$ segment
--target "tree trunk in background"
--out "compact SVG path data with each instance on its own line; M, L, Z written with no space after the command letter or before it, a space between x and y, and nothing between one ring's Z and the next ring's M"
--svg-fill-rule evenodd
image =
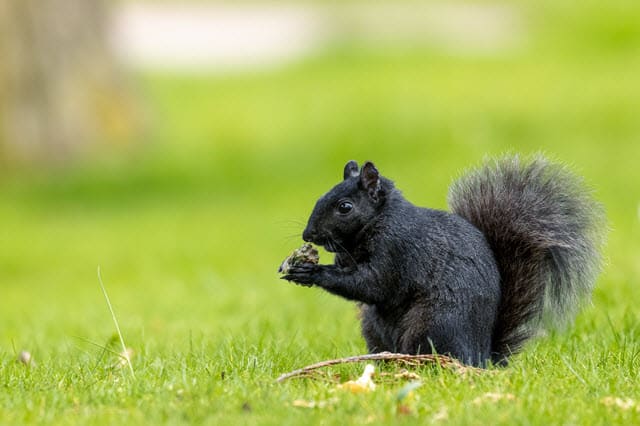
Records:
M83 153L95 142L121 140L128 138L133 130L132 100L127 95L108 47L107 33L108 15L108 2L104 0L0 0L0 160L7 164L26 162L31 163L65 163Z

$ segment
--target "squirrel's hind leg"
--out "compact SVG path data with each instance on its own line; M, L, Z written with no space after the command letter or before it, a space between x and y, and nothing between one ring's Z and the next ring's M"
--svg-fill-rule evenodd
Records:
M362 304L360 306L361 330L369 353L377 353L387 351L395 352L392 342L389 342L385 335L386 335L384 325L379 319L374 306Z

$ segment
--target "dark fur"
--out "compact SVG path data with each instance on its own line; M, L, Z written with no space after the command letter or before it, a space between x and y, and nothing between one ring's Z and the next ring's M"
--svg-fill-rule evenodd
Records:
M380 176L374 165L367 161L359 171L356 162L348 162L344 170L344 180L319 199L302 237L336 253L334 265L305 264L295 267L283 278L303 284L314 284L347 299L361 302L363 334L370 352L437 353L448 354L470 364L502 363L536 332L546 307L554 314L555 324L571 315L577 302L589 295L599 268L599 235L605 229L600 207L591 198L578 179L561 166L548 163L541 156L522 163L517 157L506 157L468 174L453 184L448 200L453 213L417 207L406 200L390 180Z

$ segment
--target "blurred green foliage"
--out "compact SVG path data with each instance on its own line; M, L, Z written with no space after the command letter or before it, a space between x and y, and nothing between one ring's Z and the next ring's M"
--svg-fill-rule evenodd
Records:
M136 77L150 109L151 131L144 143L125 152L108 149L95 161L67 170L5 174L0 185L0 367L2 387L23 386L23 396L0 396L0 420L29 420L27 407L38 382L66 378L66 392L84 388L99 351L83 339L103 344L113 329L97 283L96 266L100 267L126 339L140 353L136 362L144 381L120 400L101 387L96 402L86 395L77 397L91 409L78 413L79 419L120 419L108 407L119 407L142 422L147 412L134 401L158 391L160 402L171 402L184 421L209 418L200 398L216 394L215 408L242 415L242 398L256 398L257 421L272 422L286 415L285 404L304 388L293 387L273 392L268 381L280 372L325 358L364 352L353 305L316 290L296 287L279 281L276 272L280 260L299 244L306 217L318 196L339 180L344 163L349 159L372 160L414 203L444 209L448 184L465 169L489 156L507 152L542 152L571 166L586 179L606 208L611 228L607 250L608 265L598 285L593 306L580 316L574 332L531 346L512 371L479 387L489 389L496 382L516 393L532 387L531 397L509 411L510 415L534 415L539 421L572 417L578 424L595 414L606 418L607 410L593 402L611 392L631 395L639 389L629 378L638 373L637 344L640 259L640 2L553 2L514 3L526 16L527 38L522 48L493 55L452 55L434 48L380 49L358 46L335 46L313 58L282 69L233 75L174 75L148 71ZM29 349L52 372L50 377L42 371L29 378L15 371L13 347ZM185 371L209 385L182 384L193 399L175 401L166 384L180 381ZM464 400L469 385L447 377L453 390L442 398ZM74 405L73 398L59 402L52 391L44 399L59 414ZM591 385L570 404L560 397L586 379ZM333 415L364 417L355 402ZM451 410L450 418L475 419L463 405ZM236 372L232 383L212 384L222 371ZM560 399L546 411L540 408L548 393ZM149 420L168 421L165 407ZM579 381L566 369L566 359L578 370ZM548 374L535 379L527 375L532 368ZM495 410L485 410L486 419L497 421ZM421 388L424 397L432 394L434 384ZM549 365L533 354L549 356ZM620 413L614 421L630 421ZM272 413L264 400L278 407Z

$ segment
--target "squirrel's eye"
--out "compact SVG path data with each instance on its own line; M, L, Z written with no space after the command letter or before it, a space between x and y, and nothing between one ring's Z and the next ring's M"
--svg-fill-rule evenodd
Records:
M346 214L350 212L353 208L353 204L351 202L347 201L342 201L338 206L338 212L341 214Z

